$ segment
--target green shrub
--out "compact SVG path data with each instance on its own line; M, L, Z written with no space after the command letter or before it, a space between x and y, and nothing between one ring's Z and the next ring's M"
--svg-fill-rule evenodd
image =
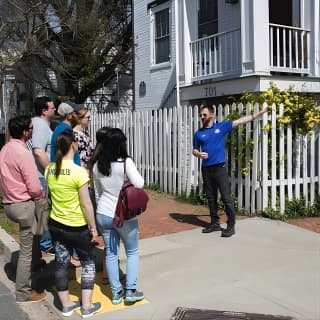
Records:
M161 188L159 183L153 183L151 184L145 187L148 189L161 193Z
M270 219L279 220L285 220L285 215L280 212L279 208L275 209L269 207L265 209L265 210L262 214L262 216Z
M176 199L182 201L197 205L207 205L208 203L207 198L205 194L199 191L199 187L194 188L194 187L192 184L189 196L185 193L182 194L177 196Z
M299 199L298 199L294 197L291 201L287 200L286 203L285 215L289 218L295 218L299 217L306 216L306 213L305 200L303 196Z
M284 220L305 217L320 217L320 195L317 194L313 203L313 204L306 207L305 202L303 194L300 199L294 197L292 200L286 200L285 212L281 214L279 207L275 209L270 207L266 208L262 215L263 216L272 219Z

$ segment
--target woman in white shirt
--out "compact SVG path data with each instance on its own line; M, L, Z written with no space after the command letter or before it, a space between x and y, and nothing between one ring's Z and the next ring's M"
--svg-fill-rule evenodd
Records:
M126 302L136 302L144 299L143 293L136 290L139 259L139 243L138 220L137 218L126 220L121 228L114 227L112 224L119 195L124 179L124 163L126 166L126 176L135 187L142 188L144 184L144 180L137 170L136 166L127 153L126 138L123 132L117 128L112 128L105 133L101 141L100 150L97 161L94 165L93 170L93 174L94 188L96 196L97 208L96 220L104 239L105 244L107 272L111 287L112 293L112 304L120 304L124 298ZM120 238L123 242L127 257L126 280L126 286L125 291L122 287L119 277L119 268L118 263Z

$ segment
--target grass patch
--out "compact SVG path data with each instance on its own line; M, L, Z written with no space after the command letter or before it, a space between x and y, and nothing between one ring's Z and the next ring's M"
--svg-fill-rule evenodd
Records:
M7 218L5 215L3 210L1 208L0 211L0 227L4 229L8 234L12 235L17 233L17 228L16 223L15 223Z

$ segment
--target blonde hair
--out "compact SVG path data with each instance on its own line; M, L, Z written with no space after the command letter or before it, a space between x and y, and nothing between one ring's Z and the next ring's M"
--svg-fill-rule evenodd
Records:
M83 108L78 111L77 112L78 119L80 119L84 118L87 113L88 113L88 109L87 108Z

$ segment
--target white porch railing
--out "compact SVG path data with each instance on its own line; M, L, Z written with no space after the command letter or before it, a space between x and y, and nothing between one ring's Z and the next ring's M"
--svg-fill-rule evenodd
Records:
M196 40L191 42L190 46L192 61L192 76L193 80L201 80L207 78L236 73L241 70L241 46L240 29L236 29L228 32L224 32Z
M270 67L271 71L294 73L309 74L310 70L310 31L304 29L274 24L270 24Z

